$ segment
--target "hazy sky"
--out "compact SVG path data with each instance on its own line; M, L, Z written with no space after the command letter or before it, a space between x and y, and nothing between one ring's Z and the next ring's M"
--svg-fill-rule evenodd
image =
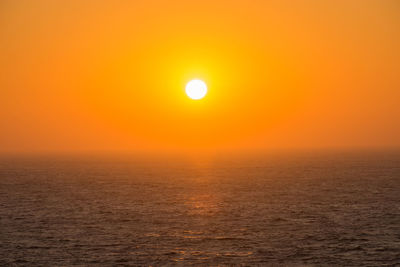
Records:
M400 2L396 0L324 1L207 0L79 1L1 0L0 6L0 153L39 152L126 151L148 150L155 151L212 149L238 149L361 148L400 148ZM203 100L195 101L188 99L184 92L185 83L194 78L205 80L210 91Z

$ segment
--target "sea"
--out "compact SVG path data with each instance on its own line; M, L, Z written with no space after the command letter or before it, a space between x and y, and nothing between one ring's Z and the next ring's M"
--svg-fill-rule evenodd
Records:
M0 266L400 266L400 151L358 152L312 152L220 156L158 157L131 155L109 156L2 156L0 160Z

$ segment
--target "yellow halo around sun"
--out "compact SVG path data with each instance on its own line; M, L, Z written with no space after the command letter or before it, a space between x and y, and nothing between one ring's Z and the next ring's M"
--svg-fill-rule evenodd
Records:
M192 99L197 100L202 99L207 93L207 85L202 80L194 79L196 80L191 80L191 81L187 83L185 90L187 95Z

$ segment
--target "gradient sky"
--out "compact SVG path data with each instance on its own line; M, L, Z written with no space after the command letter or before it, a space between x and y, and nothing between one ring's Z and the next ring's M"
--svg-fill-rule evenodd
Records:
M305 1L225 0L180 1L175 0L111 1L81 1L1 0L0 8L0 153L119 151L186 151L230 149L236 150L249 149L400 148L400 1L359 0ZM185 83L194 78L205 80L210 91L202 101L191 101L184 93Z

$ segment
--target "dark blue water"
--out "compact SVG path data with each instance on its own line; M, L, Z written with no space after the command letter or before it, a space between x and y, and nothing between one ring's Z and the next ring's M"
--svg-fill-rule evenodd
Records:
M400 153L354 153L252 156L245 158L218 158L195 160L164 159L148 160L131 157L105 158L44 158L1 158L0 163L0 265L42 266L95 265L285 265L314 265L379 266L400 264Z

